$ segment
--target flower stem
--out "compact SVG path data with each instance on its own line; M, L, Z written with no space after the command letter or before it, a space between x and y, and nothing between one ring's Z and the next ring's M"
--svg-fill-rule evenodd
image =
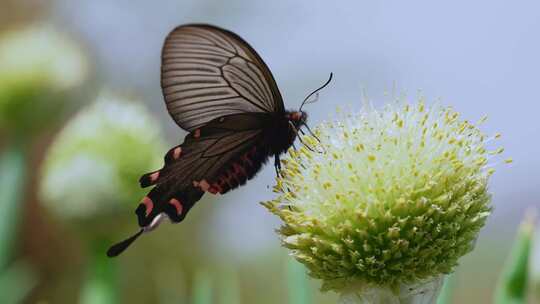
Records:
M25 184L27 166L26 157L26 145L22 142L17 142L10 145L0 155L0 209L2 213L0 221L0 269L5 268L12 257L20 216L21 210L23 210L23 191Z
M199 270L195 275L193 286L193 290L192 299L191 303L196 304L208 304L212 303L212 281L210 275L207 271L203 270Z
M388 287L380 286L367 286L364 284L353 285L343 291L338 302L341 304L435 304L443 283L443 277L441 276L436 278L416 284L402 285L397 292Z
M294 259L289 258L287 262L287 272L289 291L289 304L308 304L313 302L310 296L310 289L305 267Z
M448 304L452 303L452 297L455 286L455 274L451 274L446 277L439 296L437 302L437 304Z
M83 304L88 304L97 303L110 304L119 303L118 298L116 284L115 265L115 261L106 257L104 253L110 242L107 240L101 240L93 243L90 252L90 263L87 270L88 272L87 277L84 283L80 303Z

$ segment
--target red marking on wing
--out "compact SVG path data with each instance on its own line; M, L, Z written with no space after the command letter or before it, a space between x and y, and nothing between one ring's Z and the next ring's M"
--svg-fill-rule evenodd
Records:
M222 189L223 190L221 186L217 183L212 183L210 189L209 187L208 192L212 193L213 194L221 193Z
M172 198L169 202L169 204L173 205L176 209L178 215L182 214L183 208L183 206L181 202L175 198Z
M240 175L247 176L247 174L244 167L241 165L237 163L234 163L233 165L234 175L236 176Z
M196 129L194 132L193 137L197 139L200 138L201 134L201 133L200 129Z
M153 201L147 196L145 196L142 201L146 208L146 216L148 216L151 212L154 206Z
M250 176L250 169L254 167L254 163L252 159L256 154L256 147L253 148L241 155L238 161L234 163L217 177L211 182L208 188L205 184L204 190L200 183L194 182L195 186L200 188L204 191L214 194L218 193L222 194L239 185L246 181Z
M245 154L241 156L241 161L242 161L250 166L253 166L253 162L251 160L248 156L249 155Z

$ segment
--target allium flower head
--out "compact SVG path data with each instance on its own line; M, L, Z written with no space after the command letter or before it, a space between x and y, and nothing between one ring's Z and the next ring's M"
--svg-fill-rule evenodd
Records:
M367 107L356 114L349 114L338 121L322 124L316 131L326 153L315 153L303 147L296 151L292 148L283 162L282 177L277 179L275 191L281 195L273 201L262 203L272 212L282 219L283 225L279 230L284 246L292 250L292 255L309 269L311 276L323 280L323 289L342 291L353 286L385 286L397 293L404 284L413 284L451 272L460 257L472 250L474 242L490 211L490 195L487 190L489 176L494 170L488 166L491 156L502 153L502 149L488 150L486 143L500 136L487 137L479 130L478 125L464 120L451 108L436 107L428 108L421 101L413 105L402 102L386 107L380 111ZM319 144L311 137L304 140L315 147Z
M140 189L137 182L141 174L159 165L165 149L158 124L140 103L109 93L102 93L96 102L81 110L64 128L52 144L44 162L43 175L40 192L45 203L54 213L69 219L93 218L114 213L119 208L130 207L144 195L144 190Z

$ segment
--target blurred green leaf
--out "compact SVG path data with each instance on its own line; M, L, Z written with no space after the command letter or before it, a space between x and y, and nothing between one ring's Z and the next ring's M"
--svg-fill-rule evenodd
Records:
M219 300L221 304L240 304L240 295L239 282L237 274L233 269L224 270L220 276L220 289Z
M294 259L290 258L287 263L287 279L289 299L289 304L311 304L312 302L310 289L305 267Z
M509 257L505 263L502 274L499 280L497 288L495 292L495 304L515 304L526 303L529 256L531 248L534 225L533 217L529 212L525 219L521 224Z
M445 281L441 291L437 300L437 304L448 304L452 303L452 295L455 288L455 283L454 274L449 274L445 279Z
M35 285L36 285L37 281L34 274L28 265L22 262L16 262L0 273L0 303L6 304L21 303Z
M27 164L26 159L25 146L21 143L10 145L0 156L0 210L3 210L0 214L0 272L8 263L15 245L15 241L20 214L22 207L23 190L25 182Z
M531 264L530 271L532 272L530 276L532 280L531 288L533 288L533 303L540 303L540 225L537 225L535 233L533 240L533 248L531 253L532 255L529 260Z
M201 270L196 273L193 284L192 304L212 304L212 284L210 275L206 270Z

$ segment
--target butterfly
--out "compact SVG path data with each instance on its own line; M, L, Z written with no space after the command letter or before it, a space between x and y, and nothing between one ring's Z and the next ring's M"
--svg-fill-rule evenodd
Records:
M311 97L331 81L332 73L326 83L306 97L298 111L285 110L282 97L270 70L253 48L235 33L215 26L203 24L188 24L177 27L166 37L161 53L161 86L168 112L179 127L189 132L181 144L170 149L165 155L163 168L143 175L139 182L142 187L154 186L142 200L135 211L140 229L136 234L110 247L106 254L110 257L117 256L142 234L153 230L166 218L175 223L181 222L193 206L206 193L223 194L244 184L259 172L263 164L273 157L276 174L280 172L280 155L291 147L304 126L314 135L306 124L308 114L302 111L302 105L312 102Z

